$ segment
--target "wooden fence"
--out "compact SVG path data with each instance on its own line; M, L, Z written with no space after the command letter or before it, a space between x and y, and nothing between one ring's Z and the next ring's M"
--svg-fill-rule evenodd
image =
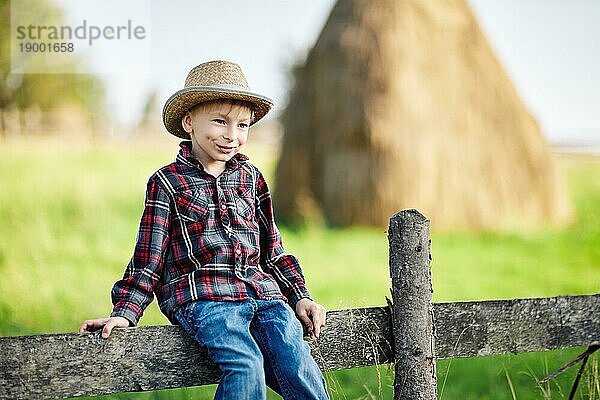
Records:
M328 313L328 323L318 342L310 342L316 361L326 371L391 363L395 364L394 399L432 399L436 398L435 359L439 359L551 350L600 344L600 295L568 296L497 301L431 303L429 221L415 210L404 210L392 217L389 231L392 302L387 306L332 311ZM195 386L216 383L220 372L207 356L206 352L187 336L180 326L150 326L115 330L108 340L101 339L98 333L79 334L73 333L0 338L0 399L48 399Z

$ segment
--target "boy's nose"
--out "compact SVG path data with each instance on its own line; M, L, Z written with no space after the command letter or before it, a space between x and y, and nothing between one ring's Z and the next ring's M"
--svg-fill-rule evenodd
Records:
M226 140L233 141L236 139L237 131L236 133L235 127L229 126L226 130L223 136Z

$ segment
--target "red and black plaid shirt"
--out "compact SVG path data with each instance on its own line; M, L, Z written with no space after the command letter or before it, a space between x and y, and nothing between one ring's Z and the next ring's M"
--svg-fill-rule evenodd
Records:
M260 299L287 299L293 307L299 299L309 296L298 259L292 255L286 254L274 218L271 198L265 179L257 168L249 162L246 156L238 154L227 162L225 171L217 178L205 172L201 164L191 154L191 142L180 143L181 148L175 162L160 169L150 177L147 188L145 207L141 220L133 256L126 269L123 279L115 283L112 292L113 309L112 316L123 316L135 326L156 292L160 310L175 324L173 312L177 307L199 299L221 301L243 300L249 298L248 285L253 288Z

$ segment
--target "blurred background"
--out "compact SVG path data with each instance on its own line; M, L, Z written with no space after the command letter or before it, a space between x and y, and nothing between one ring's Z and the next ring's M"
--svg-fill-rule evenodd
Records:
M593 1L386 0L228 1L154 1L0 0L0 297L0 336L76 331L81 320L110 314L110 289L131 256L148 176L176 157L178 139L169 135L161 123L163 101L181 87L190 68L214 58L240 63L253 90L275 99L275 109L252 130L246 154L263 170L271 186L286 248L300 258L313 296L329 309L383 305L389 292L386 228L389 217L402 208L418 208L432 223L434 301L460 301L597 293L600 288L600 29L600 3ZM569 390L574 372L541 387L536 380L572 358L577 350L438 362L439 398L482 399L559 399ZM91 45L75 37L75 52L24 52L19 43L44 41L17 38L17 26L80 26L85 19L87 25L112 26L131 24L144 27L144 39L97 40ZM383 367L326 373L333 399L390 399L393 370ZM213 387L102 397L148 399L212 398ZM599 398L598 361L594 358L579 391L582 399ZM142 320L144 325L168 323L153 303Z

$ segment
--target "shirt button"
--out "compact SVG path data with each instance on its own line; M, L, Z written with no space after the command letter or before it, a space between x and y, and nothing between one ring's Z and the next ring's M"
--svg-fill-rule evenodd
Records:
M221 210L226 210L227 207L226 204L222 203L220 206Z
M241 256L241 250L240 249L236 249L235 253L239 256L240 254Z

